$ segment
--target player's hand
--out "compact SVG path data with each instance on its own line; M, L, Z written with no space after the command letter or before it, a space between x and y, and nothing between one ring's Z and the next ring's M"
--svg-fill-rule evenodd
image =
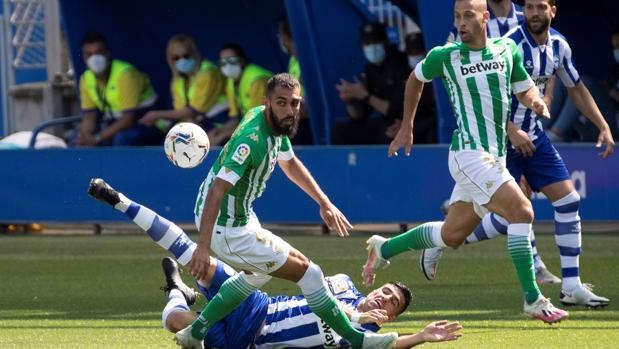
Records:
M413 141L413 137L412 128L402 125L399 130L392 142L390 143L388 151L388 156L390 157L394 156L398 156L398 151L401 147L405 147L405 155L410 156L411 149Z
M91 134L85 133L79 133L77 138L76 139L76 145L81 146L96 146L97 144L96 138Z
M426 342L434 342L451 341L456 340L463 335L460 333L454 333L462 329L462 326L457 321L453 322L449 322L446 320L439 321L433 322L426 326L421 332L423 335L423 340Z
M320 215L324 222L325 222L329 229L334 230L337 232L339 236L349 236L348 229L352 229L353 227L347 219L339 209L329 202L320 206Z
M535 99L532 103L532 109L537 115L545 118L550 119L551 117L548 106L547 105L544 101L543 99L539 98Z
M384 322L388 321L389 317L386 310L382 309L373 309L363 313L362 312L359 320L359 324L374 323L380 325Z
M138 120L138 123L142 124L146 126L153 126L155 123L159 118L156 111L148 111L143 117Z
M508 132L509 140L516 151L526 157L532 156L536 149L528 134L522 130L518 129L512 131Z
M210 261L210 257L209 246L202 245L198 244L198 246L194 252L190 261L186 267L190 274L197 280L202 280L206 278L209 267Z
M606 144L606 148L603 152L598 154L599 155L604 159L606 158L614 152L614 149L615 143L609 128L600 131L599 137L598 135L598 140L595 146L599 148L603 145L601 144Z

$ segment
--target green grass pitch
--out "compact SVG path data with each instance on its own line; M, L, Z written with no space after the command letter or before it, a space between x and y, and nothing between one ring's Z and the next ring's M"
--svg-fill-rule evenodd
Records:
M136 235L96 236L0 236L0 348L174 348L171 335L161 328L160 314L166 299L159 287L164 284L159 260L167 254L146 236ZM456 342L424 345L436 348L619 348L619 279L617 272L619 264L619 234L584 234L581 267L582 280L596 285L596 292L611 299L611 305L605 309L595 311L570 307L571 319L551 326L526 318L521 314L522 298L503 238L462 248L445 254L440 266L438 279L431 283L424 279L418 268L418 252L413 252L393 258L391 267L378 275L377 283L393 280L403 281L413 289L414 301L398 322L385 325L385 329L408 333L414 332L429 322L441 319L460 320L464 327L462 339ZM352 237L344 238L309 235L285 235L286 239L323 267L325 274L346 273L352 276L363 293L369 290L361 286L360 270L365 259L364 242L368 235L353 233ZM538 246L544 259L552 271L560 275L558 251L550 234L539 235ZM299 292L295 284L275 280L264 289L269 292L295 294ZM557 304L560 285L542 286L542 291Z

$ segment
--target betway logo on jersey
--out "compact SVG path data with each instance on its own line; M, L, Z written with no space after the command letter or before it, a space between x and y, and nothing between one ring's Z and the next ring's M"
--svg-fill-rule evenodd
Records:
M499 61L485 61L463 65L460 66L460 70L463 77L464 76L480 73L485 73L500 72L505 70L505 63L504 59Z

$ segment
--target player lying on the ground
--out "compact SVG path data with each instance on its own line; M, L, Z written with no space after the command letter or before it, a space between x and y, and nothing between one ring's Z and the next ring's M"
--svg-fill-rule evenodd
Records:
M205 347L230 348L249 348L253 345L257 348L280 348L284 347L305 348L318 348L348 347L348 343L311 311L303 295L292 296L282 295L272 297L262 291L256 291L222 320L210 328L204 340ZM411 291L404 285L398 282L389 282L374 290L365 297L358 291L350 277L342 273L324 279L341 306L347 308L352 315L352 323L358 330L377 332L383 322L392 321L408 307L412 298ZM169 292L168 301L162 313L163 327L176 334L197 319L198 314L190 309L196 298L196 292L183 283L177 265L173 259L165 257L162 262L167 284L164 290ZM398 337L394 348L407 348L427 342L438 342L456 340L462 335L456 332L462 328L458 322L437 321L429 324L418 333ZM223 262L212 257L206 278L197 281L198 288L208 301L215 296L223 282L237 273L234 269Z
M100 179L92 179L87 193L95 198L125 213L159 245L173 254L179 263L187 265L197 245L178 226L144 206L132 201ZM356 290L349 277L346 284L336 283L332 279L326 283L331 294L337 298L339 305L345 299L358 309L341 307L347 317L354 322L382 322L394 319L396 315L405 310L410 300L410 291L401 284L389 284L370 294L367 301L361 302L362 295L349 290ZM229 325L233 319L248 319L259 308L267 305L262 311L267 320L269 316L266 312L273 300L281 300L283 304L287 304L286 299L303 303L299 309L306 315L310 311L305 296L265 298L266 294L255 291L230 315L212 325L212 330L207 330L205 341L194 342L183 348L203 348L206 342L207 346L223 348L243 348L252 343L262 322L255 319L256 323L252 323L253 328L244 335L239 333L239 328L247 328L250 324ZM419 334L399 336L394 342L395 348L404 348L426 341L456 340L461 335L453 333L461 328L458 323L437 322L430 325ZM219 293L221 285L237 273L222 262L211 257L206 276L198 282L199 288L209 300ZM164 325L179 332L199 317L194 313L179 313L169 320L165 320L169 316L164 314ZM185 301L191 305L195 300L195 295L185 287L170 287L176 285L181 285L179 277L170 276L169 289L178 288L183 291ZM332 328L323 322L312 312L315 324L307 327L317 326L320 322L319 331L330 331L340 344L351 345L335 333ZM265 345L272 341L281 342L281 338L272 336L263 339ZM177 302L167 308L174 309L177 305L179 310L189 310ZM371 334L378 330L378 326L368 328L375 330L366 332ZM179 294L171 290L170 299ZM289 344L295 347L302 347L306 344ZM301 328L302 334L306 334L309 329ZM344 285L350 293L342 293ZM177 269L175 264L167 269ZM173 270L167 274L174 275ZM277 331L285 329L280 327ZM299 337L304 340L304 336Z
M580 197L574 186L566 166L560 155L544 132L535 112L520 104L513 103L509 135L510 145L507 152L507 167L513 177L518 181L523 174L532 190L544 193L551 202L554 209L555 231L555 240L559 250L562 269L562 288L559 300L565 305L584 305L591 308L603 307L609 304L609 299L592 293L590 285L582 283L580 277L579 258L581 251L581 221L579 213ZM581 80L572 58L572 51L565 37L550 26L556 12L555 0L526 0L524 8L525 23L508 33L507 37L515 41L521 53L526 59L525 68L537 84L542 94L546 92L546 85L550 78L556 75L567 88L570 97L585 116L598 126L600 131L597 146L606 145L605 151L600 154L603 159L609 156L614 152L615 143L608 125L586 87ZM469 243L489 239L508 232L507 221L494 214L489 214L484 217L482 222L467 239ZM436 276L437 264L444 248L439 247L424 251L421 266L428 280Z

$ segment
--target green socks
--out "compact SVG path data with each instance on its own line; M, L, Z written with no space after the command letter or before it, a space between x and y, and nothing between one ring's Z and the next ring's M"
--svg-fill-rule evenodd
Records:
M538 298L541 293L536 283L535 278L534 264L529 236L532 226L531 224L510 224L508 227L508 249L517 273L518 279L525 295L525 299L528 304L532 303Z
M306 296L310 309L336 332L349 341L353 348L361 348L364 336L363 333L353 328L346 314L342 311L333 297L328 294L326 288L322 288L319 290Z
M221 286L218 293L211 299L200 315L192 324L192 334L194 338L203 339L206 335L209 328L213 326L216 322L222 319L239 305L250 295L257 289L245 281L240 273L225 281Z
M387 240L381 247L381 253L383 258L387 259L410 250L421 250L436 247L444 247L445 245L441 237L441 229L444 222L428 222L420 225L404 233Z

